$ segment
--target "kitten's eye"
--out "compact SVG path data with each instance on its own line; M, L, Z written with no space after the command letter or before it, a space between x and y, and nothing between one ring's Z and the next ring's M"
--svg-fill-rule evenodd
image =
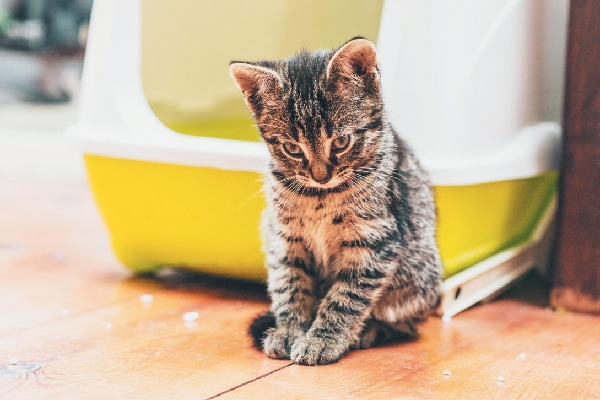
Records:
M300 146L294 143L290 142L285 142L283 145L284 150L291 156L297 158L302 156L303 154L302 150Z
M332 146L333 151L338 152L342 151L343 150L349 145L350 141L350 136L348 135L344 135L337 138L333 141Z

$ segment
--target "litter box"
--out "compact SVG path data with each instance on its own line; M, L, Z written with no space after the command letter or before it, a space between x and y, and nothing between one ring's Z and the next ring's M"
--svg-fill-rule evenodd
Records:
M180 98L172 97L164 83L148 84L163 77L183 94L191 84L189 76L168 72L174 65L144 67L143 63L162 45L164 53L193 42L205 60L212 56L211 49L202 49L204 41L218 40L218 33L170 41L165 29L153 33L155 40L147 43L145 34L155 27L175 21L184 26L176 14L191 16L193 2L172 1L166 13L154 12L162 21L151 21L152 12L142 8L142 1L95 0L93 10L81 89L79 119L67 132L82 151L92 192L109 233L113 249L122 264L135 273L148 273L166 266L190 269L205 273L252 280L265 280L266 274L260 240L259 222L264 200L261 190L261 174L266 169L267 149L260 141L235 85L228 81L220 97L211 103L194 96L194 90ZM416 145L432 177L439 215L438 242L445 267L444 296L440 311L448 317L496 292L537 264L542 263L547 252L556 202L558 151L560 144L560 126L552 121L519 125L512 136L494 144L494 148L458 159L434 157ZM333 32L315 32L306 47L332 47L355 35L380 36L382 71L392 73L395 68L389 18L393 14L388 5L370 3L367 11L359 9L344 18ZM262 55L260 45L252 51L219 55L229 44L217 46L215 57L227 61L230 57L250 59L285 56L301 46L292 39L286 44L280 36L272 36ZM225 30L239 25L251 10L243 8L234 13L236 1L219 2L231 23ZM276 26L283 32L295 21L299 11L280 5L276 11L285 19ZM228 79L228 63L219 66ZM190 34L184 27L172 35ZM243 31L232 43L249 34Z

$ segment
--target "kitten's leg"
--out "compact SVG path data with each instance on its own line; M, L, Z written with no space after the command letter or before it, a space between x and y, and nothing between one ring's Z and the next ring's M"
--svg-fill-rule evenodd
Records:
M271 358L289 358L291 347L298 341L304 337L312 322L315 308L314 291L314 272L311 266L311 259L299 243L287 244L287 251L278 254L274 251L267 252L267 260L269 267L269 276L268 280L269 292L272 300L271 309L275 319L275 327L268 329L265 334L262 344L263 352Z
M372 311L373 331L369 332L368 325L361 335L360 348L367 348L380 343L379 338L385 341L398 340L413 340L418 338L417 325L425 320L427 316L435 310L439 304L439 284L438 275L434 274L430 277L426 274L422 274L421 278L426 277L426 279L419 279L403 269L403 274L392 279L392 284L382 296ZM375 332L378 325L382 328L380 332Z
M357 342L372 309L388 280L386 271L391 271L394 266L385 264L377 253L348 249L344 258L348 259L348 254L355 254L351 261L344 264L348 266L340 270L336 281L321 302L317 311L315 320L304 338L295 344L290 357L295 362L308 365L327 364L338 361L353 344Z

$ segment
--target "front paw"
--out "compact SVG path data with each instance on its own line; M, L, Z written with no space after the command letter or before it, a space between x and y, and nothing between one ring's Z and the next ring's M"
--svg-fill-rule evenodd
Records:
M266 335L263 344L262 349L265 354L271 358L280 359L286 359L290 358L290 353L292 346L304 336L304 330L285 327L277 327L275 328L271 328L266 331Z
M347 350L347 346L342 343L343 341L318 337L311 335L307 335L306 337L299 341L293 346L290 357L293 362L305 365L322 365L334 363L338 361L343 356Z

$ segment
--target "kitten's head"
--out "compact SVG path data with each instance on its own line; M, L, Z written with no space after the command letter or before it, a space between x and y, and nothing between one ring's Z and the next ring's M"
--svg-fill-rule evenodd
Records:
M362 38L354 38L337 50L319 51L313 53L303 52L286 60L231 63L230 72L243 94L247 105L252 112L264 140L267 144L272 155L272 174L287 187L299 193L309 193L340 190L360 181L362 177L372 172L383 131L383 109L381 97L379 72L375 47L370 41Z

